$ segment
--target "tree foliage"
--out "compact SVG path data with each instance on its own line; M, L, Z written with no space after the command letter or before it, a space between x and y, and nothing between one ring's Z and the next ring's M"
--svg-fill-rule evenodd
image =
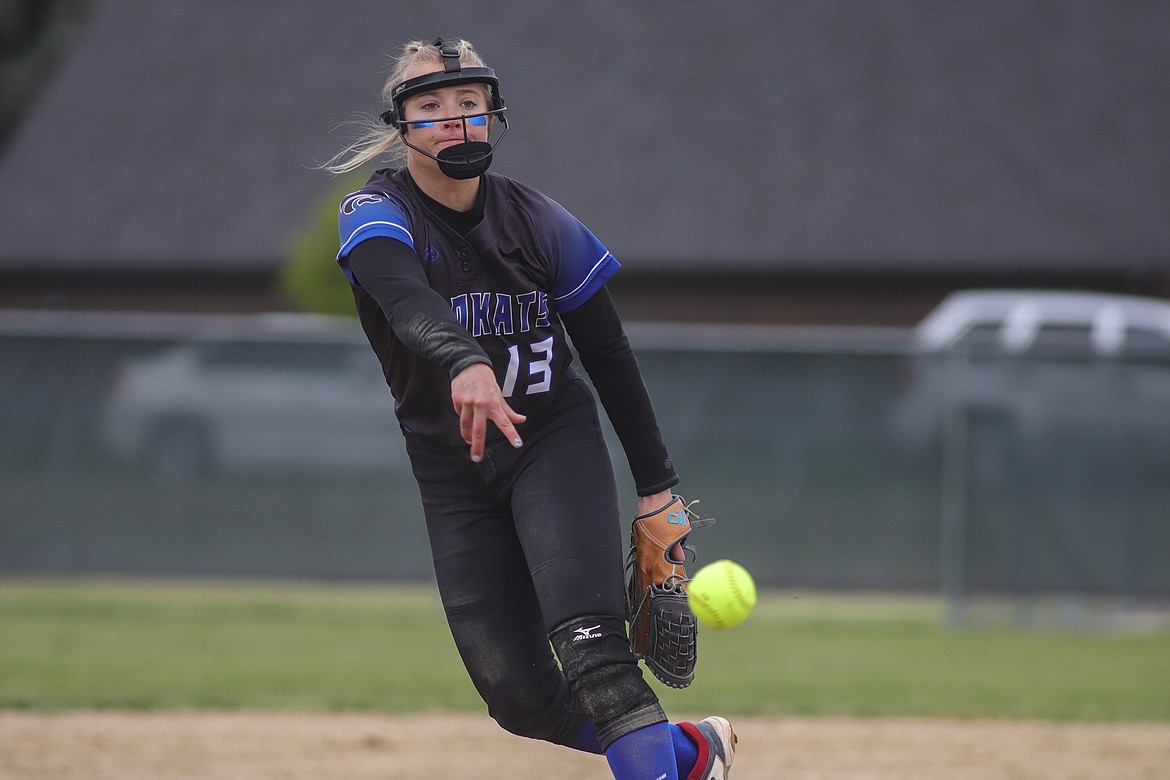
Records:
M301 311L309 313L345 316L355 316L355 310L350 286L335 262L338 245L337 206L345 194L361 187L368 175L360 172L339 178L314 207L300 230L293 236L280 275L280 291Z

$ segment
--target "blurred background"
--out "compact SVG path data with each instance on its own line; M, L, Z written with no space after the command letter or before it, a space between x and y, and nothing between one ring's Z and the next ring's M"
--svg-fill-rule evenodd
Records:
M205 0L0 0L0 574L234 575L325 580L426 581L431 577L420 508L384 383L354 318L345 282L335 268L337 199L367 176L333 178L315 168L354 137L353 119L377 112L388 59L406 39L467 36L500 75L512 127L492 169L540 188L588 224L624 265L612 285L688 494L721 521L699 541L704 558L734 557L766 586L943 593L957 622L974 596L1008 596L1020 620L1054 598L1063 617L1159 607L1170 593L1170 4L1156 0L812 1L711 4L580 2L551 11L546 3ZM614 448L622 487L633 496L620 450Z

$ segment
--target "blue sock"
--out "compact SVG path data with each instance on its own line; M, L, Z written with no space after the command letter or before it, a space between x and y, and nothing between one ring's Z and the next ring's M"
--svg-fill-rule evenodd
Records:
M677 769L679 778L685 778L693 768L698 759L698 748L695 744L680 727L674 724L670 724L670 728L677 765Z
M603 752L597 737L595 727L591 719L573 739L565 743L565 746L572 749L594 754L600 754Z
M615 780L678 780L674 747L670 724L660 723L627 734L614 741L605 752L606 757Z

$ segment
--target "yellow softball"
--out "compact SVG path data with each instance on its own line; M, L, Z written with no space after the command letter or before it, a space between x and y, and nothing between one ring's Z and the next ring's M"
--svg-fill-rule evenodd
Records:
M688 602L696 618L704 624L716 629L726 629L734 626L746 619L754 607L757 599L756 586L750 573L742 566L728 559L721 559L701 568L691 579L687 587Z

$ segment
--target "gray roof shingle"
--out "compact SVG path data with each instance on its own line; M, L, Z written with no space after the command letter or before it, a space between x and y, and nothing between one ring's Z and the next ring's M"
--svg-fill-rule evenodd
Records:
M989 0L973 3L926 0L813 0L694 3L616 0L408 3L373 0L96 0L88 30L18 131L0 164L0 268L222 269L265 270L279 263L289 239L334 183L312 167L349 140L343 123L360 112L375 112L387 55L406 39L458 34L471 38L500 75L513 126L494 168L541 188L583 219L629 268L695 271L997 269L1167 265L1170 248L1170 2L1082 0Z

